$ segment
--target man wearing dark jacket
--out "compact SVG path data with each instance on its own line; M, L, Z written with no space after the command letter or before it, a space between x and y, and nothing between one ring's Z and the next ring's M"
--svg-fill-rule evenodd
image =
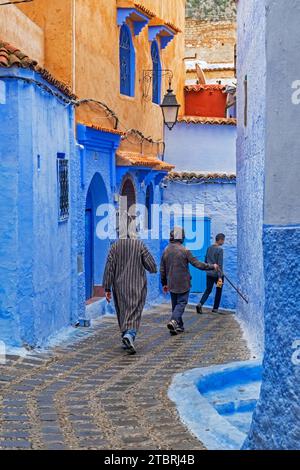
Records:
M223 247L225 240L225 235L221 233L216 236L216 242L208 248L206 255L205 261L208 263L216 263L220 268L218 272L214 271L207 271L207 284L206 289L199 303L196 308L197 309L197 313L202 314L202 307L205 303L210 295L215 283L216 285L216 291L213 310L211 311L214 313L218 313L221 300L222 293L224 280L223 271Z
M160 272L164 293L170 292L172 304L172 317L167 326L171 334L176 335L181 332L184 332L183 315L188 302L191 285L191 276L189 270L189 264L201 270L218 270L217 264L208 264L198 261L192 254L192 253L183 246L185 235L184 230L178 226L171 231L170 238L170 243L164 252L161 261Z

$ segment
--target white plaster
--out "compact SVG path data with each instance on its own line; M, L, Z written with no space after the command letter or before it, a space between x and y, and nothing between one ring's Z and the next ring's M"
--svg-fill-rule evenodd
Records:
M300 4L298 0L290 0L288 7L286 1L266 0L267 12L266 58L267 66L267 86L266 95L267 99L266 124L266 155L264 223L269 224L280 225L299 224L300 218L299 178L300 174L300 134L299 130L300 114L300 104L295 103L295 84L300 78L300 63L299 59L300 41L299 28ZM277 39L280 31L280 41Z

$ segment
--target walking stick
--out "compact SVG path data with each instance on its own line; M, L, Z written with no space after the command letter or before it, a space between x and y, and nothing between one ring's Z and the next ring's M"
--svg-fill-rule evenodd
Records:
M248 305L249 303L249 301L233 283L227 276L224 272L223 275L224 277L228 282L238 294Z

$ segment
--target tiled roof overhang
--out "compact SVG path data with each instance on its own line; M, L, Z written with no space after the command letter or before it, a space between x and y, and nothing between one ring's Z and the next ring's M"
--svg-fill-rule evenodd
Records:
M117 3L117 22L118 26L122 26L125 23L127 19L131 19L133 23L134 33L136 36L139 35L143 28L148 25L150 20L156 15L146 8L144 6L129 0L128 1L124 0L119 0Z
M103 132L109 133L122 136L126 134L125 133L119 130L96 125L90 122L88 122L78 121L77 124L81 124L82 125L93 129L98 131Z
M160 38L161 48L161 49L165 49L167 45L171 42L177 33L173 26L171 27L170 23L166 23L162 20L156 17L151 20L148 27L149 33L149 41L153 41L158 37Z
M222 118L216 117L218 118L210 117L188 116L183 116L178 118L178 122L181 123L181 122L189 124L216 125L227 125L236 126L238 121L234 118Z
M117 165L120 166L146 167L156 170L164 171L168 172L175 168L174 166L163 161L158 159L157 157L152 156L148 156L139 153L127 151L122 151L118 150L116 154L117 158Z
M72 92L68 86L62 82L58 80L47 70L43 68L38 65L37 61L31 59L17 48L10 44L0 39L0 67L7 68L17 67L25 69L29 69L34 71L41 75L47 82L54 86L66 96L75 101L76 97Z
M189 92L194 92L213 91L222 91L226 89L226 87L225 85L215 84L201 84L197 85L187 85L184 87L184 91Z

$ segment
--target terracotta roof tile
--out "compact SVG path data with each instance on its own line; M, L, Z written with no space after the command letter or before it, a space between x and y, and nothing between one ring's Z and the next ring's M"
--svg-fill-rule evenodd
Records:
M171 22L165 22L165 25L169 27L174 31L177 33L182 33L182 30L176 26L176 25Z
M96 125L90 122L78 121L78 124L81 124L87 127L103 132L105 132L118 135L125 135L125 133L119 130Z
M184 122L190 124L200 124L221 125L229 125L236 126L238 121L234 118L222 118L216 117L218 118L210 117L188 116L183 116L178 118L178 122Z
M68 86L62 82L58 80L47 70L39 66L37 62L29 57L14 46L0 39L0 66L6 68L17 67L25 69L30 69L38 73L49 83L54 86L63 93L63 94L72 99L76 99L76 96L73 94Z
M134 152L126 151L117 151L117 166L127 166L125 165L133 166L139 166L152 168L156 170L170 171L176 167L167 163L153 156L148 156Z
M143 13L152 18L156 16L154 12L144 6L139 3L134 3L134 6Z
M202 181L212 181L217 180L234 181L236 180L236 176L235 174L227 173L212 173L190 172L173 172L173 171L168 174L167 179L171 181Z
M194 92L199 92L207 90L218 90L222 91L226 88L225 85L215 84L208 84L202 85L204 84L200 84L198 85L186 85L184 88L185 91L189 92L193 91Z
M133 0L118 0L117 3L117 7L120 8L135 8L142 13L150 18L152 18L156 16L155 13L143 5Z

